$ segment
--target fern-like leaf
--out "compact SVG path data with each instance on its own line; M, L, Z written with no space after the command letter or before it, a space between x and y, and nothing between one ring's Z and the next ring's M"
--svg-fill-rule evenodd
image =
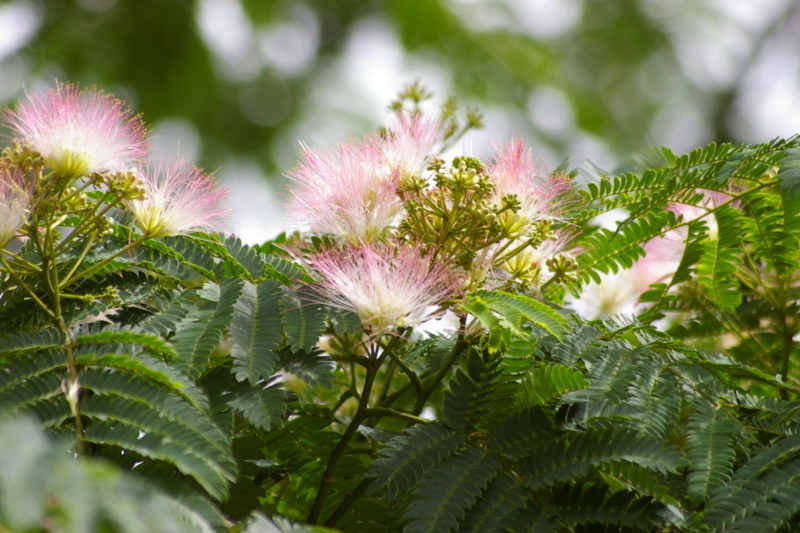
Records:
M525 296L512 294L500 291L477 291L474 296L482 303L489 308L501 314L513 326L518 330L521 325L522 319L532 322L560 340L566 332L566 319L560 315L551 307L541 302Z
M464 519L466 511L472 507L500 466L496 460L479 449L469 446L429 471L414 494L417 499L410 504L403 518L410 521L403 530L409 533L446 533L456 528L459 521Z
M63 334L54 328L47 328L40 331L31 331L27 332L23 331L8 336L0 341L0 357L5 357L12 354L34 350L40 350L48 348L56 348L63 347L65 342L65 338Z
M176 465L181 471L194 477L216 498L222 498L227 488L227 482L235 480L236 466L230 454L230 445L227 438L206 415L178 397L134 375L89 367L81 375L81 386L95 393L81 402L82 414L96 421L88 426L85 436L87 441L99 444L112 444L135 451L143 456L164 460Z
M789 198L795 199L800 191L800 148L794 147L785 151L786 157L781 163L778 173L778 178L781 190L785 191Z
M368 492L373 493L385 486L388 498L391 502L399 495L407 494L423 477L426 472L446 459L464 444L465 438L448 429L439 423L435 422L430 424L414 426L387 442L386 446L379 451L378 456L370 465L370 470L365 476L375 479Z
M520 406L527 407L546 404L558 398L568 392L587 388L591 385L580 370L562 365L545 365L538 368L523 378L516 392L516 401Z
M735 456L732 439L739 426L735 421L727 417L725 411L717 408L705 399L697 399L694 404L695 410L691 416L688 426L687 437L688 448L687 455L689 462L688 491L689 496L699 499L706 500L717 489L725 485L731 477Z
M510 474L503 472L490 482L475 506L469 510L464 520L464 527L459 530L472 531L478 533L501 533L507 531L505 520L512 512L524 507L526 501L530 499L530 493L518 485L519 481Z
M230 329L230 339L233 345L231 353L234 360L233 371L238 381L248 380L252 386L262 379L269 379L276 367L278 357L275 352L279 347L281 341L280 302L282 294L281 286L277 281L268 280L255 287L249 283L245 283L243 293L235 307L233 320Z
M318 341L325 324L326 312L322 305L307 301L302 301L298 304L285 301L286 309L281 318L286 335L288 344L294 352L301 351L310 352Z
M176 335L174 341L174 347L179 356L176 366L180 371L196 378L204 372L204 367L220 340L223 333L232 320L235 304L243 289L243 281L238 278L228 278L219 287L219 298L214 311L198 311L189 315ZM206 286L217 287L209 282Z
M111 329L107 329L97 333L77 335L73 342L76 348L92 345L105 345L130 344L143 347L154 353L162 356L168 360L173 360L177 358L177 354L170 344L157 337L143 333L139 333L132 331L123 331Z
M490 352L494 353L502 349L510 340L510 336L504 327L502 327L500 320L489 308L478 300L473 299L466 302L462 305L462 309L474 316L479 320L482 326L488 330L488 335L483 336L483 342L485 346Z
M445 394L442 422L447 426L455 430L468 431L476 426L488 411L493 398L494 387L501 372L499 368L500 359L486 361L476 350L471 350L467 359L466 372L460 367L451 381L449 390Z
M553 440L557 436L552 422L540 407L532 407L512 414L494 426L489 433L489 441L493 449L513 459L517 459L527 456L533 447Z
M564 528L574 528L582 533L597 532L614 533L622 531L654 531L653 525L660 522L658 514L664 507L648 498L640 498L634 493L621 491L608 496L606 486L588 486L580 484L572 486L567 485L555 488L553 492L553 516L546 522Z
M741 292L735 274L740 262L737 249L740 237L739 220L739 213L734 209L727 206L719 209L715 212L718 228L718 238L705 242L703 254L697 266L697 279L705 288L709 297L716 307L724 311L732 311L738 307L741 301Z
M614 462L601 466L598 470L605 481L615 490L626 490L639 493L643 496L652 498L664 504L679 508L681 503L671 494L670 487L660 483L658 477L654 476L653 472L638 465L626 462Z
M591 466L618 461L625 461L664 473L669 472L677 473L677 469L685 465L682 454L667 442L656 439L644 438L627 429L606 428L608 429L589 429L573 437L565 436L535 448L528 459L522 461L521 465L526 478L524 482L527 487L534 489L552 485L556 482L574 480L585 476L589 473Z
M702 522L715 533L732 530L753 532L774 531L800 510L800 459L795 459L800 451L800 435L793 435L786 438L781 439L754 456L742 467L735 472L729 483L718 488L712 495Z
M286 413L286 399L285 392L276 385L264 387L248 387L236 393L234 398L229 401L229 405L235 410L242 413L244 417L257 427L267 431L284 420Z

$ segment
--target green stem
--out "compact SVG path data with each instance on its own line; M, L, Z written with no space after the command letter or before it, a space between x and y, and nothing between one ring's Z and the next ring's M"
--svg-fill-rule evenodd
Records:
M45 225L45 244L39 246L40 250L47 250L48 255L42 255L43 263L42 275L51 295L55 325L61 331L65 338L64 350L67 358L67 381L65 393L72 412L75 431L76 445L76 452L79 456L84 454L83 437L83 431L79 401L80 391L79 376L69 329L63 318L59 288L59 275L52 229L49 225Z
M364 479L356 488L346 494L344 499L341 504L337 507L324 524L327 527L334 527L338 522L361 495L367 490L374 480L372 479Z
M119 204L119 200L106 205L102 211L96 212L98 207L103 204L101 203L111 194L107 192L96 204L95 202L93 209L83 214L81 220L65 238L61 242L56 249L59 254L62 253L71 247L70 241L73 237L84 229L88 225L94 222L98 217L102 217L118 204Z
M87 188L91 185L95 184L98 180L102 178L99 174L95 173L95 174L85 181L83 185L79 187L71 194L62 199L63 203L69 202L73 198L77 196L81 193Z
M83 271L72 277L65 278L63 282L60 283L59 288L65 287L76 280L91 275L105 267L115 259L120 256L141 244L143 242L149 238L146 236L141 236L135 241L131 243L116 253L102 261Z
M380 408L372 408L367 410L367 417L371 418L374 417L386 417L395 418L414 423L428 423L430 420L388 408Z
M96 236L93 234L87 238L87 241L81 254L71 269L64 278L68 281L78 268L83 262L91 247L95 243Z
M390 352L390 356L393 362L400 368L403 373L407 375L413 387L418 395L423 392L423 386L422 382L417 374L394 354ZM384 400L380 397L380 401Z
M0 256L0 261L9 273L15 280L37 303L52 319L56 316L39 297L10 266L6 261L4 257Z
M355 364L366 367L368 359L362 355L358 355L340 356L333 355L329 357L333 361L339 363L348 363Z
M367 368L366 376L357 410L338 443L331 453L324 472L314 501L311 507L307 520L308 524L317 524L330 488L334 475L344 451L363 420L367 417L368 405L371 390L380 366L377 360Z
M368 418L369 404L370 397L376 377L384 361L397 347L399 343L405 340L404 336L408 329L400 328L383 349L381 353L378 353L379 339L374 343L374 349L369 351L369 363L366 369L366 375L359 399L359 405L352 419L335 448L331 452L314 501L309 512L307 521L310 525L318 523L326 499L333 481L333 477L343 454L350 441L357 431L362 422Z
M411 381L401 387L397 390L386 397L381 403L381 407L389 407L396 401L413 387ZM431 374L427 370L420 375L421 380L425 379Z
M442 189L442 203L443 203L446 215L447 215L442 227L440 239L436 245L441 246L446 242L452 226L455 220L454 214L458 212L458 208L463 197L461 193L453 192L452 204L449 210L447 210L446 203L446 198Z
M391 360L384 375L382 380L383 384L380 391L377 396L376 404L380 405L380 404L387 395L391 386L392 380L396 371L398 367L396 362L396 358L390 353Z
M424 407L426 402L430 396L436 389L448 372L454 363L468 345L461 333L451 353L430 380L424 385L422 393L418 395L413 411L413 416L419 416ZM464 332L467 317L465 314L460 317L460 330Z
M0 252L4 253L10 259L20 264L28 269L30 274L37 275L41 274L41 270L39 266L32 263L13 253L4 249L0 251Z

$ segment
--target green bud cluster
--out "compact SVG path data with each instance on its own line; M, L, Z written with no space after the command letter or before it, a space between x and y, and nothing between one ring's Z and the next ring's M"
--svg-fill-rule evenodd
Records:
M532 220L519 214L523 202L515 194L507 194L498 202L495 196L495 187L484 165L478 158L459 156L448 167L442 159L434 159L427 168L433 173L430 181L418 176L405 180L397 191L404 203L406 217L398 226L398 237L401 241L419 243L428 251L436 254L438 258L469 274L467 286L475 288L483 282L487 269L495 267L503 268L510 276L510 281L525 286L538 287L543 277L542 269L548 267L554 281L572 279L575 274L576 263L566 253L549 259L545 263L538 259L532 251L547 241L556 239L551 218L544 216Z
M555 281L575 281L577 278L578 265L576 259L564 253L560 253L546 261L548 268L553 272Z
M40 171L44 166L44 160L40 154L27 145L19 142L18 140L14 140L10 145L4 149L0 155L0 164L7 166L14 170L20 170L24 172L31 171Z
M107 186L109 191L115 196L123 200L144 200L146 195L146 190L140 179L135 172L131 170L127 170L114 173L103 177L103 181Z

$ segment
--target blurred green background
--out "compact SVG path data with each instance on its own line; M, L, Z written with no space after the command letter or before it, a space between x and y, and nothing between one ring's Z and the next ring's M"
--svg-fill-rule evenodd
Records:
M402 85L418 78L434 90L439 104L448 93L486 112L486 129L467 137L462 149L480 157L492 154L492 143L521 135L553 167L569 156L574 167L612 169L639 149L664 144L680 152L710 141L761 141L800 132L800 2L787 0L16 0L0 3L0 99L9 104L28 91L54 86L56 79L96 85L125 99L154 128L158 148L192 157L232 189L231 202L239 213L233 230L247 242L258 242L279 232L284 172L297 164L300 139L318 148L383 125L386 106Z

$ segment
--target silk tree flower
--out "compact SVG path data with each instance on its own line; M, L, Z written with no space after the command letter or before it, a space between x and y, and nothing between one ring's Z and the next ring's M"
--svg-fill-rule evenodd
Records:
M19 229L26 223L29 213L31 198L31 187L26 183L25 176L20 172L5 166L0 168L0 249L12 240Z
M684 253L688 231L686 227L679 227L651 240L644 247L646 256L633 265L632 269L620 270L616 273L600 274L601 282L586 284L578 298L568 298L568 304L582 317L590 320L620 314L635 315L647 310L647 305L639 302L640 297L653 283L669 283L676 271ZM723 193L707 192L701 207L682 204L671 204L668 209L683 216L684 221L704 219L708 226L708 239L717 239L718 230L716 220L706 211L727 200L729 196Z
M610 318L620 315L634 316L644 310L645 306L639 303L640 295L647 290L648 282L656 282L647 278L647 271L637 264L632 269L600 274L600 283L592 282L584 286L578 297L567 295L566 305L575 310L578 315L587 320L594 320L602 318Z
M123 170L147 153L146 131L139 118L131 113L120 100L91 88L81 92L76 85L59 84L55 90L49 90L29 96L29 102L19 104L16 110L6 110L3 118L17 139L29 145L40 153L49 167L61 174L71 177L79 177L91 174Z
M683 256L689 229L683 226L667 232L663 236L654 238L644 245L646 256L640 262L643 268L652 273L652 283L660 282L665 283L669 282L677 269ZM684 221L704 220L708 228L708 239L715 241L718 237L718 226L714 216L708 214L708 210L714 208L730 198L726 193L712 191L707 191L701 206L674 203L669 205L668 209L683 217Z
M514 139L506 147L498 149L498 155L493 163L488 169L488 175L495 188L492 200L495 205L502 207L504 197L515 196L519 203L519 208L516 213L522 225L541 218L558 216L560 209L558 200L569 188L568 180L563 176L543 172L532 158L530 150L526 150L522 140Z
M441 121L436 118L428 117L419 113L412 114L406 113L397 113L386 131L381 143L381 150L390 171L400 173L400 181L418 175L424 171L442 140L443 132Z
M126 207L130 210L143 234L150 238L181 235L197 231L211 232L224 230L230 210L223 205L227 195L227 189L217 188L212 177L204 174L189 161L178 157L174 157L165 161L143 163L138 166L135 172L139 178L144 189L144 200L125 200Z
M457 295L464 283L450 270L423 254L419 248L409 247L392 248L386 245L364 245L332 250L313 255L310 260L311 267L323 278L319 285L320 292L327 304L354 312L360 316L363 322L380 334L392 327L414 327L431 318L430 309Z
M381 237L387 228L396 223L402 210L402 204L396 193L399 177L399 173L388 171L380 144L376 137L367 137L360 142L341 144L335 149L317 151L304 146L305 161L287 175L296 183L290 190L291 200L287 209L295 226L305 228L317 234L332 234L352 244L375 241Z

